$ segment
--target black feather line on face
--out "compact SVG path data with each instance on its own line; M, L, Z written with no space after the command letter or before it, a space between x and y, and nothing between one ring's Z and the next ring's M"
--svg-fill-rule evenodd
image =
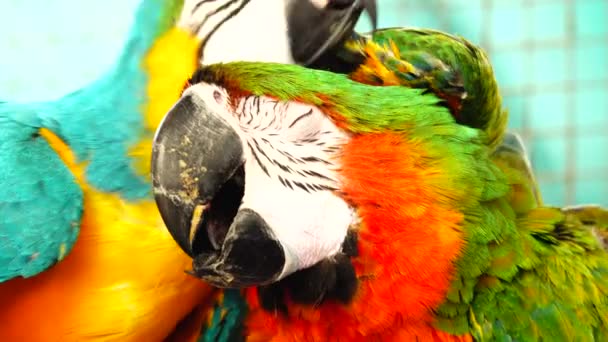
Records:
M309 193L319 191L334 191L338 188L322 184L315 183L314 180L332 181L332 179L320 173L313 170L294 168L297 166L312 162L319 162L329 164L327 161L313 157L303 157L304 160L295 158L288 153L279 149L275 150L285 157L292 164L293 168L269 157L255 139L254 141L254 147L248 141L247 143L257 164L268 177L272 177L268 167L260 157L259 153L271 164L284 172L283 176L279 175L277 177L281 184L291 190L294 190L294 186ZM296 174L304 178L305 182L285 178L292 174ZM271 149L273 144L266 142Z
M266 175L270 177L270 175L267 168L266 167L261 161L254 149L248 141L247 144L251 151L254 158L258 165L263 171Z
M239 5L239 0L231 0L220 6L212 12L207 14L203 20L197 28L195 28L195 32L198 33L207 20L213 16L225 11L232 5L238 4L236 8L229 12L220 22L216 24L213 28L202 40L203 43L200 45L198 53L199 59L204 56L204 49L207 43L211 38L216 31L225 23L239 14L242 9L251 1L249 0L241 0L241 3ZM201 0L193 9L191 15L192 15L205 3L214 2L217 0Z
M283 129L290 130L298 130L297 124L311 118L314 113L312 107L298 114L295 118L291 117L290 107L288 103L271 100L267 101L257 96L248 96L240 98L235 110L241 124L241 128L247 137L247 144L255 161L265 174L272 178L276 176L282 185L290 189L300 189L309 193L326 190L333 190L334 187L325 185L327 182L332 183L333 179L323 174L308 168L307 164L321 163L327 167L333 163L313 155L301 157L294 157L289 151L289 146L296 149L309 145L322 146L326 143L319 145L320 137L328 136L331 132L316 130L303 133L301 137L288 139L278 144L281 140L280 135ZM326 148L317 149L327 153ZM330 154L334 153L338 150L331 150Z

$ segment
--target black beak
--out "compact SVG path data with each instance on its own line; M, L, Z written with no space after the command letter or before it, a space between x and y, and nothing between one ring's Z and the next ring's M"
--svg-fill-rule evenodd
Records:
M354 28L362 12L367 12L372 22L373 30L377 28L377 5L376 0L330 0L326 8L319 9L312 4L310 0L293 0L287 10L287 21L292 55L296 63L306 66L310 66L322 59L327 59L326 54L335 54L334 49L339 48L354 32Z
M174 239L185 252L194 259L192 274L219 287L243 287L273 282L281 273L286 262L283 249L264 220L255 212L249 209L240 209L245 187L244 153L242 140L231 125L218 114L209 109L203 100L194 93L187 93L170 110L157 130L153 145L151 170L155 199L164 223Z

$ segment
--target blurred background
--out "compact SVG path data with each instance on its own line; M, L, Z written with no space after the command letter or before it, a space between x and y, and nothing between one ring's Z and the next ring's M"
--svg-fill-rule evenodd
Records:
M505 102L510 112L510 128L520 133L525 141L546 202L555 205L582 203L608 204L608 0L379 0L380 27L411 26L439 29L462 36L483 47L490 55ZM25 101L52 99L76 89L100 75L118 56L139 0L0 0L0 100ZM363 31L370 29L364 19L358 27Z
M503 97L510 114L510 128L520 133L525 141L546 202L556 205L564 205L587 202L608 205L608 0L379 0L380 27L400 26L404 25L435 28L462 36L483 47L490 55ZM367 30L367 22L362 21L360 27Z

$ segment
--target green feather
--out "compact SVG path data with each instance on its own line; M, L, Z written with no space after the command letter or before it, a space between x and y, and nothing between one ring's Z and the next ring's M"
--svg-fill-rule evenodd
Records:
M420 72L429 74L426 80L414 80L405 84L416 85L416 81L427 82L430 75L430 82L429 87L439 93L447 93L454 90L449 88L462 86L466 95L462 102L462 107L456 118L459 123L483 130L486 134L486 143L494 148L499 144L505 131L509 113L502 109L502 102L492 68L488 58L484 51L463 38L438 31L429 29L401 28L387 28L375 31L367 38L380 45L387 45L392 42L399 51L400 59L409 63L418 68Z
M353 132L360 133L379 132L387 130L402 131L418 126L423 127L434 125L437 133L453 138L454 133L462 134L464 140L475 137L475 131L460 130L455 133L453 127L445 127L446 132L440 132L441 125L448 125L454 121L447 109L436 105L439 100L432 94L423 94L423 90L397 86L387 87L372 87L352 81L347 76L319 70L313 71L291 65L268 63L235 62L224 64L217 64L204 67L195 73L191 81L193 84L203 82L220 84L232 90L258 95L270 95L280 100L291 100L295 99L322 107L339 115L345 126ZM395 104L394 98L400 99L400 105ZM280 78L275 76L281 74Z

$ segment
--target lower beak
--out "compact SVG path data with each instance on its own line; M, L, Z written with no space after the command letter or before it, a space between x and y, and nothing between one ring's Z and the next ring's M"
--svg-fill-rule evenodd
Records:
M194 258L193 269L191 274L204 280L215 286L223 288L240 288L265 285L276 281L282 272L286 261L283 248L278 240L274 236L271 229L261 216L251 209L241 209L237 214L232 225L229 229L220 253L214 252L200 254Z
M179 100L167 114L157 131L153 144L151 172L156 203L166 226L173 238L186 253L193 258L193 269L190 273L216 286L237 288L265 284L275 281L282 273L285 263L285 254L282 245L275 237L272 230L260 215L251 209L241 208L245 185L244 151L243 142L232 126L217 113L210 109L200 97L191 91Z

